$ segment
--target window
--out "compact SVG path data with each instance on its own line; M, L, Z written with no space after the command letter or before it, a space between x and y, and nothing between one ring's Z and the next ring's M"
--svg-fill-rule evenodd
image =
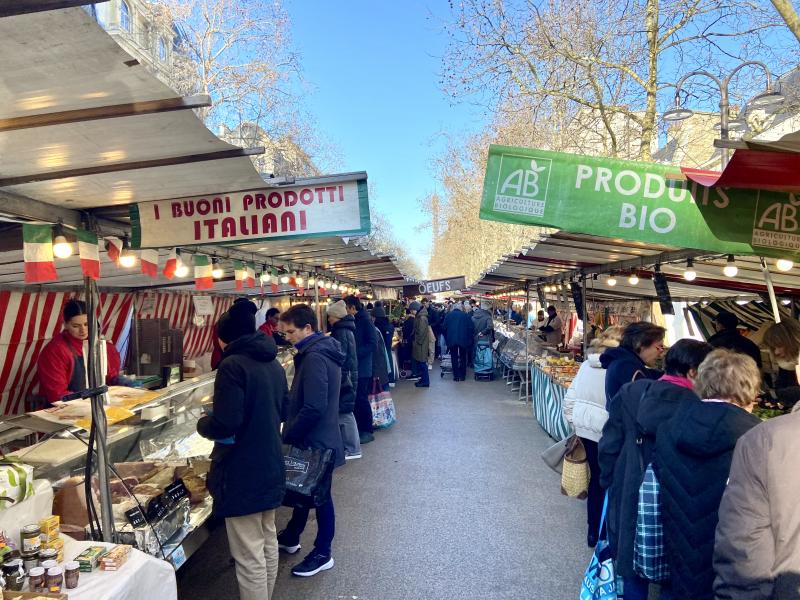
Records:
M120 7L120 26L123 30L131 32L131 23L130 10L128 4L123 0L121 0Z
M160 61L165 62L167 61L167 43L163 37L159 37L158 44L158 54Z

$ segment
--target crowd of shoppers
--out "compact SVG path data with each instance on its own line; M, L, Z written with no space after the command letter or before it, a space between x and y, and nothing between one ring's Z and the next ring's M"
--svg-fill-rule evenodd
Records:
M795 507L800 489L800 470L795 466L800 446L800 409L764 423L751 413L763 388L754 345L738 333L735 316L722 314L716 318L718 333L705 343L685 338L675 343L663 358L665 329L646 322L631 323L621 332L617 327L598 334L565 397L564 412L587 451L591 474L587 506L588 546L596 545L602 504L607 494L608 508L603 534L608 540L624 600L648 599L657 584L662 599L701 600L800 598L800 517ZM800 345L800 326L792 320L772 325L763 339L782 369L793 374ZM657 576L646 568L663 550L663 565ZM641 546L654 541L653 531L662 532L663 538L656 546ZM649 504L654 488L658 505Z

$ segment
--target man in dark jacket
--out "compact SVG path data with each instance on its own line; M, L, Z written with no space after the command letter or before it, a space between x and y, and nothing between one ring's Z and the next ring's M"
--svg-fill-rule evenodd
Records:
M394 372L394 365L392 359L392 344L394 333L394 328L387 315L382 301L377 301L373 311L374 323L380 332L384 342L385 347L390 359L390 363L389 382L396 382L397 376Z
M290 393L284 428L284 443L295 446L335 450L335 466L345 464L344 451L338 420L341 371L346 358L338 342L318 331L317 320L313 310L305 304L296 304L281 315L281 323L287 339L294 344L298 352L294 359L295 373ZM306 556L304 560L292 569L292 575L308 577L333 567L334 562L331 551L335 528L335 516L332 495L328 501L315 509L318 531L313 551ZM309 514L309 508L295 508L291 519L284 530L278 535L279 548L291 554L300 551L300 537L306 525Z
M345 355L345 360L342 371L339 405L339 422L345 453L345 460L357 459L362 457L358 429L353 412L355 404L355 389L354 384L358 379L357 361L355 335L356 329L354 318L347 313L344 301L340 300L329 306L327 313L328 321L331 327L331 334L340 344Z
M443 332L452 360L454 381L464 381L466 377L466 368L467 358L474 336L474 327L472 319L464 313L460 303L456 303L450 313L446 316L443 326Z
M708 343L717 348L725 348L750 356L755 361L758 368L762 369L762 363L761 352L758 346L753 342L741 334L738 328L739 320L736 315L727 311L720 311L714 318L713 322L717 330L715 334L709 338Z
M237 303L219 319L217 331L223 353L216 373L213 408L197 422L197 430L204 437L215 440L208 486L214 501L214 512L225 519L230 550L235 562L240 595L243 600L263 600L271 597L278 571L278 544L275 525L275 510L282 502L285 483L284 461L279 430L281 418L281 410L287 395L287 383L284 370L276 360L277 346L272 338L255 331L255 304Z
M369 443L374 440L372 412L368 397L372 386L374 353L376 346L375 341L376 331L368 313L359 299L355 296L347 296L344 300L349 314L354 317L356 328L355 338L358 362L358 375L354 413L359 431L361 444Z
M700 402L692 387L692 379L696 376L699 366L712 349L708 344L690 339L678 340L670 350L665 360L667 374L658 381L644 379L622 386L612 403L598 448L598 461L600 468L600 487L608 490L607 531L612 553L616 561L618 575L624 579L626 597L634 600L647 597L649 583L633 570L634 544L637 520L639 491L647 465L651 464L658 426L673 416L684 402ZM589 533L588 545L593 546L597 541L597 531Z

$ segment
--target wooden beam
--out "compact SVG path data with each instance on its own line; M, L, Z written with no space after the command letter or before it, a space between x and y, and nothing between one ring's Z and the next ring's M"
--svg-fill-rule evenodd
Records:
M0 132L81 122L96 120L190 109L212 106L210 96L206 95L197 95L186 97L179 97L80 109L49 113L37 114L11 118L0 119Z
M0 4L0 17L5 17L68 8L81 6L108 1L109 0L9 0Z
M136 170L178 165L263 154L265 150L262 146L254 148L240 148L197 154L130 162L123 162L57 171L44 172L0 179L0 188L4 187L44 181L63 179L124 171Z

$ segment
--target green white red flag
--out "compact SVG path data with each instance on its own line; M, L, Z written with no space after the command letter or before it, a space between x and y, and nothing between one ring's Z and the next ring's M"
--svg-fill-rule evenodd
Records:
M158 251L153 249L144 249L140 251L141 272L145 275L152 278L157 278L158 274L158 266L159 258Z
M171 280L174 276L177 268L177 260L178 262L177 252L175 248L170 250L170 254L166 262L163 272L163 274L166 278Z
M213 289L214 285L212 272L213 268L210 260L207 255L197 254L194 257L194 272L196 289L201 290Z
M246 283L247 287L251 287L252 288L256 287L255 266L254 262L248 262L246 268Z
M242 290L244 287L244 281L247 275L245 267L243 262L235 259L234 263L235 282L235 286L237 290Z
M96 234L88 230L80 229L76 231L81 268L84 276L97 280L100 276L100 259L98 238Z
M53 250L52 225L46 224L23 224L23 234L25 282L30 283L44 282L57 280L57 273L55 268Z
M123 243L121 239L117 237L105 237L107 252L110 259L113 263L118 263L123 247Z

